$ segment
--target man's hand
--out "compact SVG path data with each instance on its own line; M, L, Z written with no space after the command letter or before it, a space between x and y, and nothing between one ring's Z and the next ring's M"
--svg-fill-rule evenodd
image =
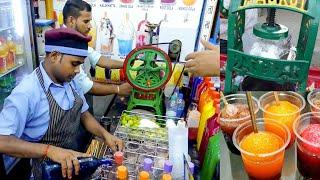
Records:
M219 76L220 72L220 60L219 55L220 51L218 47L216 47L208 42L202 40L201 42L207 50L188 54L185 59L187 61L185 65L186 71L190 72L193 76L204 76L202 77L209 76Z
M108 133L107 132L104 136L104 139L107 146L111 148L113 152L120 151L122 151L124 146L124 145L123 141L115 136L112 135Z
M67 174L69 179L71 179L72 178L73 166L75 170L75 175L77 175L79 174L80 166L79 162L77 158L80 157L91 157L91 155L74 151L73 150L65 149L54 146L49 146L49 148L47 152L47 157L53 161L61 164L62 174L65 179Z
M132 90L132 86L128 83L124 83L120 85L119 86L119 90L118 95L123 96L130 95Z

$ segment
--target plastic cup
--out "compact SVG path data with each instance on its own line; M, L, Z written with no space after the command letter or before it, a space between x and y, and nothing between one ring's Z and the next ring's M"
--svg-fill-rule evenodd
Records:
M240 153L236 147L234 145L232 141L232 136L235 129L241 124L245 122L250 121L250 113L246 116L239 118L233 119L227 118L223 118L221 115L221 111L219 117L219 119L220 127L222 131L229 150L233 153L236 154L240 155ZM226 99L229 104L242 104L247 105L247 101L246 96L245 94L233 94L225 96ZM254 97L253 97L255 112L253 113L257 114L258 110L258 100ZM221 103L221 109L224 109L225 105L221 100L220 105Z
M300 116L301 112L305 107L306 103L303 97L299 94L295 92L289 91L285 91L287 92L278 92L279 101L287 101L297 107L297 109L289 113L276 113L269 110L268 109L270 106L275 104L276 103L274 94L273 92L269 92L265 94L259 98L259 108L262 110L263 114L263 118L266 120L270 119L281 123L287 126L288 127L291 134L291 139L289 144L287 148L288 148L294 143L295 137L294 132L293 134L292 126L295 119ZM283 108L286 109L287 112L287 108Z
M293 130L297 138L297 166L300 173L306 179L319 179L320 175L320 142L319 138L320 132L320 112L310 112L301 115L300 117L295 120L293 126ZM309 131L313 127L313 131Z
M320 94L320 89L316 89L318 90L315 90L309 93L307 97L307 100L310 106L311 113L312 112L320 112L320 104L319 102L319 105L316 105L314 101L316 98L319 99L320 102Z
M267 132L277 136L283 140L279 147L273 147L277 150L267 153L252 153L245 150L241 148L240 144L243 139L249 134L253 133L252 125L250 121L243 124L236 128L233 135L233 142L235 146L241 153L242 160L246 171L248 175L250 180L261 179L276 180L280 179L283 165L284 161L285 149L289 143L290 139L290 133L287 127L284 125L271 120L265 121L261 118L256 120L257 128L259 132Z

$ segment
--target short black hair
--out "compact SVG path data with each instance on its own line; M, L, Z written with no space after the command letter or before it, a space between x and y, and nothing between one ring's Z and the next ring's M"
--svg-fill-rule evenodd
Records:
M63 20L65 24L66 22L66 21L69 16L74 16L72 17L78 18L80 15L80 11L84 11L91 12L91 5L86 2L82 0L68 0L65 4L65 5L63 9Z

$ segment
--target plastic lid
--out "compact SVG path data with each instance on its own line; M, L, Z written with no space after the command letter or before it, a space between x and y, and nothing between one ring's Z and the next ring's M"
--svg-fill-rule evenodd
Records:
M128 174L127 168L124 166L119 166L117 169L117 177L121 179L123 179L127 178Z
M145 171L141 171L139 174L139 179L142 180L149 180L150 178L150 177L149 173Z
M164 172L167 173L171 173L172 172L173 164L168 160L166 160L164 164Z
M192 174L194 174L194 166L195 168L194 163L190 162L189 163L188 161L188 165L190 169Z
M151 171L152 167L152 165L153 161L149 158L145 158L144 160L144 164L143 169L147 171Z
M179 120L177 124L178 127L186 127L186 124L184 120Z
M279 40L287 38L288 36L289 29L285 26L277 24L274 26L268 26L268 24L266 23L260 24L262 23L259 23L255 25L253 29L253 34L258 37L265 39L274 40Z
M162 176L162 180L172 180L172 178L170 174L163 174Z
M123 152L117 151L116 153L115 151L114 158L115 162L117 165L121 165L123 162L123 157L124 159L123 155L124 156Z

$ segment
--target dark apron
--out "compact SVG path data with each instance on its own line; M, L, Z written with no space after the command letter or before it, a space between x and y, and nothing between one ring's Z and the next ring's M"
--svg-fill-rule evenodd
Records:
M78 135L80 124L81 110L83 103L81 98L74 90L70 85L72 91L75 98L74 106L69 110L63 110L57 103L51 94L50 89L46 92L45 90L43 77L39 68L37 68L36 71L39 81L43 89L46 94L49 106L50 119L48 129L43 137L39 143L48 144L59 147L67 149L71 149L77 151L78 151L78 144L76 141ZM42 179L42 173L41 164L44 159L40 158L38 159L32 159L32 171L33 175L36 180Z

